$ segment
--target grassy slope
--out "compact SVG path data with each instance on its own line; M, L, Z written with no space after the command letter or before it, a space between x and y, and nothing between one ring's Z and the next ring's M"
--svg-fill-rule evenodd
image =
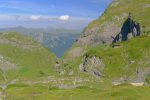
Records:
M90 29L91 30L95 32L97 34L101 34L103 30L108 23L115 23L121 30L121 27L123 23L127 17L129 12L131 12L134 19L140 23L142 27L142 30L145 35L138 37L132 39L126 42L118 43L121 46L118 48L112 48L112 45L95 45L97 46L86 45L74 44L70 49L64 56L64 58L68 60L68 65L72 65L73 69L78 70L79 70L79 66L82 62L84 58L83 55L78 56L80 57L72 58L68 53L78 47L82 47L84 51L84 55L93 56L97 56L103 59L105 66L104 72L106 78L111 80L114 79L118 79L118 77L121 77L134 75L137 68L143 68L150 67L149 59L150 53L150 36L149 38L150 31L149 22L150 24L149 15L150 17L149 8L145 6L150 3L149 0L114 0L117 2L113 2L106 10L101 17L96 20L95 20L88 25L85 29L81 35L88 33ZM75 96L73 96L72 100L74 100L75 97L79 100L85 98L83 99L92 100L118 100L122 99L129 100L149 100L148 92L149 93L150 92L149 87L150 86L146 86L138 87L121 85L121 86L112 87L111 88L110 85L106 86L106 87L110 89L103 89L106 91L98 90L90 91L88 89L84 89L80 91L78 96L74 90L75 93L71 93L75 95ZM150 78L149 75L146 79L147 82L150 82ZM111 6L116 4L118 2L120 3L116 6ZM98 87L102 86L102 87L106 85L100 85L96 87ZM134 63L132 64L129 62L133 61ZM118 20L115 17L121 18ZM84 93L84 91L89 91L86 93ZM82 95L86 94L86 96L82 96ZM79 98L77 97L82 97L84 98ZM97 29L95 30L92 29ZM77 71L76 74L78 73Z
M42 84L37 86L14 86L7 88L6 92L7 98L19 100L21 99L24 100L43 100L41 99L47 100L51 99L56 100L118 100L122 99L129 100L149 100L150 98L149 94L150 90L149 86L136 87L128 85L113 86L105 82L102 84L89 83L89 85L87 81L87 87L83 87L74 89L59 89L51 87L51 85ZM98 45L94 47L82 47L88 52L84 54L86 54L90 56L97 56L103 59L104 59L104 63L106 64L105 69L106 67L105 72L107 77L112 78L120 76L123 74L126 75L129 71L129 75L131 75L133 71L134 71L136 67L148 67L149 63L146 61L149 61L150 51L149 53L150 47L149 43L150 41L150 37L146 36L141 36L143 37L138 37L128 41L127 42L119 43L121 45L120 48L112 48L111 46L105 45ZM110 21L112 17L115 12L119 14L123 12L125 8L123 8L121 12L120 10L122 9L118 8L113 10L110 6L106 12L103 16L105 16L105 17L103 21L101 18L96 21L92 22L85 30L85 32L89 29L96 25L100 26L103 22L107 20ZM79 65L82 61L83 57L82 55L76 59L69 58L67 58L71 61L67 62L69 67L71 67L77 71L78 71ZM137 15L135 19L139 18L140 21L141 17L146 19L144 19L139 22L146 26L142 28L148 33L148 25L147 16L143 16L141 13L137 13ZM148 3L148 0L133 0L136 1L130 0L119 0L122 2L129 4L128 1L131 4L135 3L135 9L138 3L144 3L144 4ZM130 8L131 5L129 7L130 9L127 8L128 6L124 6L125 3L121 3L123 4L123 6L119 6L124 7L129 10L126 10L127 14L130 11L134 11L136 10ZM129 63L130 59L135 61L135 63L131 65L129 65ZM118 25L118 26L122 24L123 22L122 20ZM73 48L77 47L79 46L75 44ZM91 85L96 87L92 88L89 88ZM69 57L67 55L67 53L64 57L65 58ZM125 70L124 66L128 67ZM143 63L138 63L138 61L142 62ZM149 14L147 10L146 9L147 14ZM109 12L110 8L112 11ZM128 55L130 56L125 56Z
M149 24L150 24L149 16L150 16L148 4L150 3L149 0L114 0L108 7L102 15L102 16L97 19L93 21L86 27L81 35L82 37L82 34L88 34L89 30L92 30L94 33L99 34L103 34L103 31L107 26L108 25L112 23L116 23L114 24L117 25L120 30L123 23L126 19L128 15L129 12L132 13L133 19L137 21L141 24L143 33L145 34L149 34L150 30ZM72 63L73 66L78 66L81 61L82 57L82 55L76 58L77 60L74 60L75 58L71 57L69 53L70 52L79 47L81 47L83 50L83 52L87 52L90 48L93 48L93 46L91 45L80 45L79 43L75 43L70 50L69 50L65 53L64 58L68 60L69 63ZM118 53L125 52L124 49L119 48L121 49L117 50L112 50L110 49L106 52L115 53L115 55L118 51ZM139 39L135 40L132 41L136 41L134 45L137 46L137 47L133 48L136 50L138 46L139 42L138 44ZM104 48L106 47L101 45L94 48L98 50L101 46L101 48L105 47ZM114 58L111 59L114 59L118 56L113 55ZM131 55L131 56L135 57L133 56L137 57L136 53L135 55ZM103 55L104 50L103 52L99 50L99 53L100 51ZM121 64L117 64L119 65L123 65L120 61ZM147 47L148 50L146 51L149 51L149 48ZM124 61L124 66L126 64ZM132 51L132 47L131 45L131 49ZM137 65L133 65L131 66L135 66ZM134 51L133 49L132 53ZM123 48L125 48L124 46ZM137 53L139 53L138 51ZM127 59L126 57L125 59ZM121 51L122 50L124 51Z
M35 41L32 39L28 37L22 36L21 34L17 33L4 33L6 34L1 34L1 38L5 39L6 40L10 42L8 43L1 43L0 46L0 55L4 56L7 60L16 65L16 68L9 70L5 70L0 74L4 74L8 80L11 79L19 78L19 77L23 79L24 78L30 78L32 79L34 77L46 76L52 74L53 72L53 68L54 64L55 56L40 44Z
M79 57L76 58L72 60L68 60L67 64L68 66L72 66L72 70L73 68L75 72L76 70L75 74L79 74L79 65L83 62L84 56L85 55L90 57L95 56L101 58L105 66L104 72L106 76L105 77L112 79L119 78L117 77L122 77L134 75L136 69L149 67L150 64L149 59L150 61L149 55L150 57L150 36L144 35L143 36L137 37L130 40L126 42L123 42L115 44L107 45L99 45L88 47L87 48L85 53ZM115 48L111 47L114 45L120 45L119 48ZM130 63L133 62L135 63Z
M103 46L99 45L90 49L86 54L86 55L91 56L95 56L100 57L103 61L105 65L105 73L106 77L113 78L127 76L133 75L134 74L136 69L139 68L150 67L150 61L149 63L150 57L149 59L150 53L150 37L148 36L140 36L142 37L137 37L130 40L126 42L116 44L121 46L118 48L113 48L110 46ZM131 64L131 62L132 61L135 63Z
M62 89L52 88L48 88L49 86L44 85L41 85L37 86L32 86L12 87L8 88L5 92L6 92L6 97L10 99L17 100L54 100L121 100L119 99L128 100L149 100L150 98L150 97L149 93L150 89L148 86L140 87L136 87L128 85L112 86L106 89L102 88L100 89L85 87L81 87L74 89L65 89L67 90Z

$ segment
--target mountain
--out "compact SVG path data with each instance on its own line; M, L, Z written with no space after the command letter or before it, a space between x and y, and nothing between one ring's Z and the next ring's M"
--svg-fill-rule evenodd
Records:
M73 34L78 33L81 31L79 30L68 29L62 28L28 28L21 26L17 26L19 27L12 27L0 28L0 31L3 32L18 32L26 35L30 35L32 33L36 34L37 32L37 34L44 33L56 34L67 33L72 33Z
M81 73L86 73L92 75L96 77L104 78L112 81L113 84L118 82L119 83L137 83L142 84L148 82L144 79L150 80L146 77L150 75L149 59L150 53L150 51L149 53L150 47L149 43L150 37L149 19L148 17L149 5L148 7L149 2L146 0L114 0L108 7L105 12L101 15L101 17L97 19L92 22L85 28L80 36L71 48L65 53L64 58L64 68L68 67L72 69L74 73L74 74ZM130 15L131 16L132 16L133 21L136 22L140 23L141 31L141 36L134 37L134 36L130 38L130 31L128 36L129 40L122 42L112 43L113 41L112 36L116 36L122 29L124 25L127 21ZM128 28L128 23L127 26Z
M0 32L18 32L31 37L35 39L37 41L41 43L47 48L52 51L58 56L56 57L61 57L67 49L71 47L71 46L78 36L80 32L80 30L74 30L61 28L57 29L51 28L27 28L20 26L16 27L2 28L1 27Z
M84 30L80 36L68 51L64 55L61 59L56 59L54 55L46 49L40 44L32 39L15 33L16 34L1 33L0 40L0 63L1 73L0 96L2 99L27 100L50 100L48 99L57 100L149 100L150 98L149 91L150 93L150 48L149 13L149 8L150 8L148 0L114 0L108 7L101 17L94 21L89 24ZM136 22L140 23L141 35L135 36L130 36L132 32L129 26L133 26L128 22L128 17L129 19L131 15L133 20L129 20L129 22ZM123 40L121 36L121 41L115 41L110 37L115 37L124 30L123 26L127 26L127 33L128 39ZM43 37L45 37L46 44L53 43L52 47L55 46L55 41L54 44L52 40L58 37L51 38L50 34L45 34L46 36L41 34L36 36L40 37L39 41L43 41ZM36 37L35 33L30 35ZM4 80L8 81L3 84ZM18 79L17 81L13 81L14 79ZM132 31L133 29L136 27L132 27ZM63 42L63 39L59 41ZM135 32L138 28L133 31Z
M13 80L21 80L32 79L36 78L50 75L54 73L55 72L53 67L54 67L55 60L56 58L54 54L52 53L47 49L33 39L29 37L23 35L19 33L13 32L9 33L0 33L0 79L1 83L6 82Z
M83 31L80 37L79 39L78 37L78 44L91 44L104 43L108 43L112 42L112 36L116 36L121 30L121 28L123 24L129 15L129 13L130 13L134 20L139 23L142 28L142 32L145 33L150 33L149 20L148 20L150 15L149 10L149 1L147 0L114 0L105 11L99 18L91 22Z
M87 46L95 45L100 44L108 44L112 43L113 39L112 37L114 37L119 33L120 33L122 27L129 15L129 12L133 18L134 21L140 23L142 34L150 34L149 19L149 1L147 0L126 0L114 0L108 7L101 16L97 19L93 21L84 29L82 33L72 47L66 54L71 55L73 55L74 51L86 51ZM78 55L82 55L83 53L84 52L79 52ZM67 54L70 53L72 54Z

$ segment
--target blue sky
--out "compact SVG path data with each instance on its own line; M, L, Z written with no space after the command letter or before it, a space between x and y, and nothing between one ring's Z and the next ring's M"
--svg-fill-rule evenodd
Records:
M113 0L0 0L0 27L12 27L22 25L20 26L31 27L56 27L75 28L82 28L86 26L90 21L100 16L101 14L106 8L110 3Z

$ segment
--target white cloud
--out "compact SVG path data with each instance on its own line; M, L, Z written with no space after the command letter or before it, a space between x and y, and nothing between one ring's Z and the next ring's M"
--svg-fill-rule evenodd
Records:
M48 22L53 21L57 22L68 21L69 20L68 24L69 23L74 22L78 21L76 22L81 22L85 21L85 22L93 20L94 18L79 17L71 17L71 19L69 15L57 16L50 16L36 15L1 15L0 13L0 21L50 21Z
M71 18L70 17L69 15L63 15L59 17L59 20L66 21L67 21Z
M14 14L10 15L6 14L7 15L0 14L0 27L9 27L18 26L22 25L20 26L31 27L52 27L56 28L60 27L76 29L78 28L80 29L86 26L90 21L94 19L95 18L79 17L72 16L71 19L69 15L59 16L54 16L38 15L12 15Z
M57 21L55 20L60 21L58 18L60 16L51 16L37 15L15 15L11 14L13 15L7 14L6 15L0 14L0 21L45 21L43 20L48 21L53 21L51 20L55 21L53 20ZM62 19L64 19L63 17Z
M39 15L33 15L29 17L31 18L29 19L34 20L39 20L43 17Z

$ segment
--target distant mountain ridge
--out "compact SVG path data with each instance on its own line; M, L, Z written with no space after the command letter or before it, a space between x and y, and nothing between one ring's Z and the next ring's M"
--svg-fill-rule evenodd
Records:
M80 32L81 30L70 29L60 28L28 28L21 26L17 26L19 27L12 27L0 28L0 32L19 32L27 35L31 33L47 33L56 34L67 33L76 34Z
M36 40L41 43L46 47L57 55L57 57L61 57L67 49L71 47L71 46L78 36L80 32L80 30L75 30L60 28L56 29L52 28L27 28L20 26L16 27L2 28L0 28L0 32L18 32L23 34L24 35L30 36L34 38Z

